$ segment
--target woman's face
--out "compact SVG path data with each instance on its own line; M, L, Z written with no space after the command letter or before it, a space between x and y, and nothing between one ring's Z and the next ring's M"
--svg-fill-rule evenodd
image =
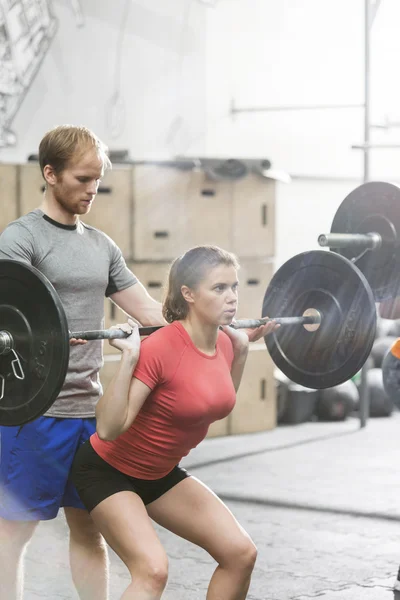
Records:
M198 284L195 289L183 288L182 292L189 305L189 310L194 312L202 321L217 325L227 325L231 323L236 314L238 302L238 283L237 272L234 266L220 265L207 271L204 278Z

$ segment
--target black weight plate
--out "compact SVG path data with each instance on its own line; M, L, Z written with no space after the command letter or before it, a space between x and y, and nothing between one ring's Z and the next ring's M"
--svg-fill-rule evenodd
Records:
M0 425L12 426L25 424L44 414L57 398L65 379L69 358L69 337L67 323L63 307L57 293L52 285L43 274L33 267L22 262L9 260L0 260L0 330L8 331L13 337L15 350L19 358L25 377L22 381L14 377L11 362L16 357L11 353L0 356L0 374L4 379L4 396L0 401ZM0 396L2 383L0 376Z
M400 251L397 243L400 232L400 188L396 185L384 182L368 182L356 188L343 201L336 212L331 229L331 233L368 233L375 232L381 235L383 242L381 248L366 252L357 259L360 253L359 249L345 248L332 250L351 260L357 258L355 263L367 279L377 301L392 296L392 286L399 279L400 259Z
M363 274L348 260L337 254L322 250L302 253L288 260L274 275L265 293L262 311L262 316L277 317L300 316L309 308L317 309L321 314L322 320L319 329L313 332L307 330L301 325L282 326L273 333L264 338L272 359L278 368L291 380L306 387L317 389L332 387L348 380L358 372L368 357L375 337L376 323L376 311L373 294Z

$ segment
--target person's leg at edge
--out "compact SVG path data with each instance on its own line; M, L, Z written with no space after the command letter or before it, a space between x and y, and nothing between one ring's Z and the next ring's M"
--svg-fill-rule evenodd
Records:
M0 600L22 600L23 596L23 555L39 521L13 521L0 518L0 563L1 567L0 588Z
M65 507L64 509L66 520L70 530L69 543L69 556L72 579L79 596L80 600L108 600L108 554L106 544L104 539L87 511L79 508Z
M135 493L128 491L121 491L110 496L98 504L91 512L91 516L107 542L124 563L130 572L131 582L121 597L121 600L160 600L167 582L168 574L168 562L166 554L158 538L141 499Z
M109 566L107 546L103 537L82 503L70 476L69 476L62 501L66 519L70 531L69 538L69 556L72 579L79 596L80 600L109 600ZM78 449L94 433L96 426L95 418L84 418L79 420L81 433L78 443ZM75 451L71 456L71 463L75 453Z
M207 600L244 600L247 596L251 577L257 554L256 547L248 535L222 501L207 487L194 477L188 477L180 482L158 499L146 506L149 516L162 526L183 538L203 548L215 559L218 564L210 582L207 595Z

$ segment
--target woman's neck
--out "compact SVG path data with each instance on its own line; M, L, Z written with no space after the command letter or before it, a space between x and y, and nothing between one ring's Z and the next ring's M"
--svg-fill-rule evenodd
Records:
M191 338L193 343L200 351L211 355L215 353L218 334L218 326L213 324L201 322L197 317L190 315L180 322Z

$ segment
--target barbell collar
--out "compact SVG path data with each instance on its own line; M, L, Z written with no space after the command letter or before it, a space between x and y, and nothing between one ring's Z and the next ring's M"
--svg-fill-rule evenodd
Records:
M0 356L5 355L12 351L14 346L13 342L13 338L11 334L7 331L0 331Z
M378 233L373 232L365 234L355 234L339 233L321 234L318 238L318 242L321 247L338 248L356 248L365 250L370 249L374 250L380 248L382 244L382 236Z

